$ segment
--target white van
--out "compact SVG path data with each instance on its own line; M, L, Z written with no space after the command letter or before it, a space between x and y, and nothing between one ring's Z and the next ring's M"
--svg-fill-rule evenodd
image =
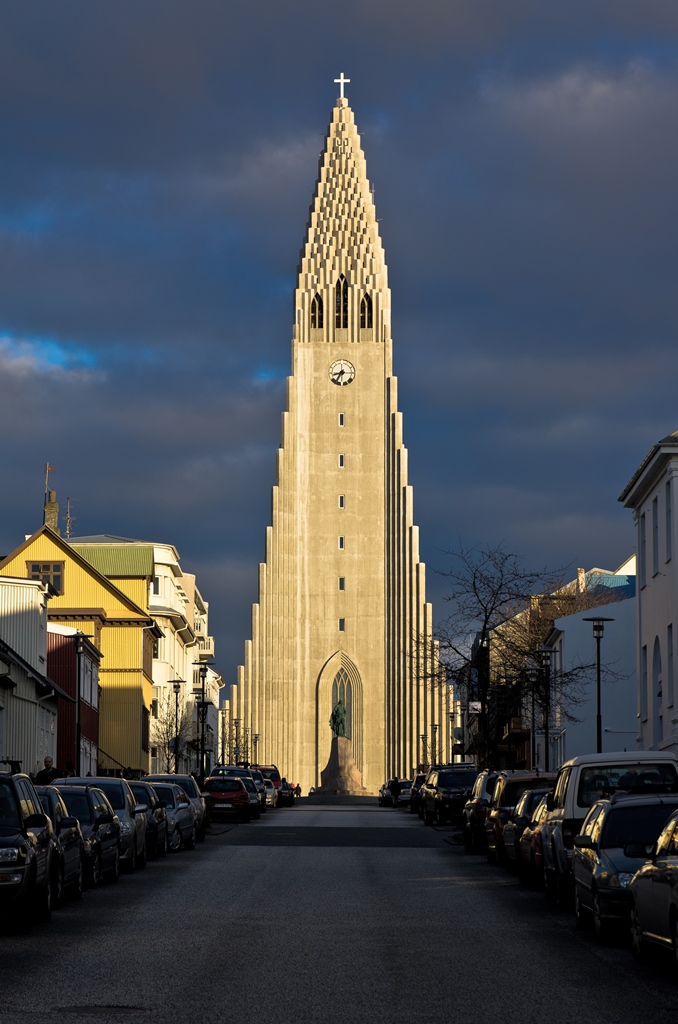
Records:
M547 893L566 898L571 888L573 839L579 832L588 811L595 802L620 790L641 794L646 786L648 792L678 792L678 758L674 753L665 751L624 751L612 753L582 755L565 762L559 769L554 791L548 798L548 813L542 829L542 842L544 877Z

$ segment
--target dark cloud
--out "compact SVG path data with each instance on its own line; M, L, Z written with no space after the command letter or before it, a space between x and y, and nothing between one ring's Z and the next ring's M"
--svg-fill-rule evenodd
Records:
M529 0L349 0L340 8L303 0L232 5L221 0L117 0L116 4L6 0L0 42L0 411L0 548L7 552L41 521L42 466L49 457L61 500L71 495L80 533L108 532L174 542L210 602L220 666L230 680L246 637L269 510L289 354L294 275L338 71L345 70L373 181L393 288L395 356L423 554L432 570L456 541L505 541L535 563L617 566L633 544L630 519L615 498L653 441L675 428L677 208L678 7L673 0L578 0L556 5ZM440 581L429 571L431 591L440 598Z

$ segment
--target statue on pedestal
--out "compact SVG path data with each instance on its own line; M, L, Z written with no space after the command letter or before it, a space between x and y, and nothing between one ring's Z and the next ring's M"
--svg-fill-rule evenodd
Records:
M346 736L346 706L342 701L338 701L333 708L329 723L331 729L334 735L344 737Z

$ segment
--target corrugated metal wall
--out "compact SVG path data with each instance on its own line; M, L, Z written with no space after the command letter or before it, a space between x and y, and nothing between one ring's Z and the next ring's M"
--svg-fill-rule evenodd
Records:
M25 583L15 580L7 580L0 577L0 637L7 643L37 671L46 672L46 597L42 583ZM26 577L25 564L21 576Z

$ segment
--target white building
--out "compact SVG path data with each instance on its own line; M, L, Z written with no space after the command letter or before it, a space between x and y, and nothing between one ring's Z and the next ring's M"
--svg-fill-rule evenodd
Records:
M20 760L22 772L35 773L42 767L45 756L51 756L56 762L57 714L57 695L70 699L47 677L47 606L49 585L36 580L0 576L0 760Z
M674 632L678 607L678 577L675 564L676 534L675 481L678 476L678 430L655 444L621 494L619 500L632 511L636 530L636 547L638 562L638 590L636 606L636 649L638 689L637 704L641 749L666 749L678 751L678 710L675 705L674 690L675 669Z

